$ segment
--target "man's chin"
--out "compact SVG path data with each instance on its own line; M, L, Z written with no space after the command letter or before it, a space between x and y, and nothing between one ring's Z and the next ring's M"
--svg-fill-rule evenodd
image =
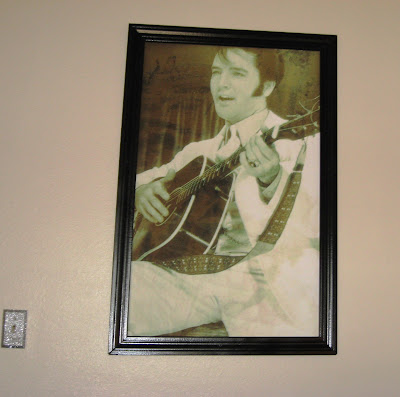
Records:
M231 121L236 119L237 114L238 113L231 110L232 109L228 109L225 107L221 108L216 106L216 112L219 117L226 121L231 122L231 124L233 124Z

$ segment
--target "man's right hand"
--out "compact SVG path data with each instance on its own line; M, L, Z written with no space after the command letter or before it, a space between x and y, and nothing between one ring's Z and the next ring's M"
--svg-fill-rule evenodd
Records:
M170 196L165 187L165 183L173 180L176 174L174 170L170 169L165 177L142 186L135 190L135 208L149 221L153 223L162 223L169 214L168 209L160 199L160 198L166 201L170 198Z

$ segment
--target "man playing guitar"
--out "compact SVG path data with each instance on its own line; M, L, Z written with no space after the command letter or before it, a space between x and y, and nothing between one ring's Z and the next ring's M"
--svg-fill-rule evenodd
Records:
M318 162L319 150L318 137L308 137L302 140L276 139L280 128L287 122L268 109L267 99L283 76L283 62L275 49L224 48L218 51L213 61L210 88L216 112L225 122L225 126L215 138L189 144L169 163L137 175L135 201L135 209L143 223L155 228L149 233L136 232L134 238L128 325L128 335L136 336L162 335L222 320L229 336L314 336L318 334L318 218ZM220 215L213 225L204 222L205 214L215 216L216 208L208 209L209 200L199 201L204 213L194 209L197 194L216 174L222 183L210 189L223 199ZM171 188L183 172L201 154L205 160L199 167L199 176L178 183L176 188ZM154 237L159 227L173 218L177 223L166 234L172 236L155 243ZM189 191L187 195L189 204L180 215L174 206L185 189ZM303 179L293 194L289 187L290 176L302 171L304 166ZM192 246L194 255L180 255L177 250L183 246ZM210 167L205 163L211 160L216 166ZM225 180L229 180L228 187L224 187ZM172 241L179 244L172 249ZM310 155L313 166L308 166ZM307 146L307 163L305 152Z

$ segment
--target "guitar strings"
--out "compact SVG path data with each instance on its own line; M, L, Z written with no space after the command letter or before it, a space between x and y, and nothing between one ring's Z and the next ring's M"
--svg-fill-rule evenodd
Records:
M178 202L182 201L189 196L193 194L203 186L200 186L211 179L209 178L214 178L221 170L224 171L226 166L230 163L233 163L237 161L240 154L244 149L243 148L239 148L228 158L222 162L215 164L207 169L206 169L204 173L195 177L187 182L187 183L176 189L171 193L170 198L168 202L172 201L176 198L178 198Z
M219 174L221 170L224 171L225 167L231 162L237 161L238 156L242 150L238 149L236 152L223 162L215 164L207 169L203 174L197 176L191 180L181 187L177 189L171 194L171 198L173 199L177 197L182 200L189 196L193 194L207 182L212 178Z
M167 202L168 204L176 199L178 203L185 199L189 196L193 195L196 191L202 187L206 180L209 181L210 178L215 176L215 172L217 175L221 170L224 171L227 165L231 166L230 162L234 163L238 160L240 153L245 149L241 147L234 152L231 156L222 162L215 164L207 169L206 169L204 173L195 177L180 187L176 189L171 193L170 198ZM283 132L288 131L292 131L300 128L305 129L309 126L316 126L316 121L299 126L289 127L285 127L285 125L298 121L307 117L311 117L315 113L319 111L319 108L293 119L282 124L279 130ZM266 135L270 134L273 129L270 129L263 134ZM272 143L276 141L276 138Z
M170 194L175 196L174 193L177 192L182 189L187 190L194 185L202 182L206 179L209 179L212 175L213 174L217 173L222 169L220 168L225 168L226 164L230 162L231 161L236 161L235 156L237 156L241 150L238 150L234 153L227 159L223 162L215 164L207 169L205 171L203 174L197 176L191 180L190 179L187 183L176 189Z

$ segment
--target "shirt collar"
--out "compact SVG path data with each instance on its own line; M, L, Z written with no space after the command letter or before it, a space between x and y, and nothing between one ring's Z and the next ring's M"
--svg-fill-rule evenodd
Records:
M261 127L265 122L269 114L269 110L266 108L252 115L247 118L240 121L235 124L231 125L228 123L226 123L226 126L231 128L231 132L236 131L241 141L242 145L245 145L249 139L259 131Z

